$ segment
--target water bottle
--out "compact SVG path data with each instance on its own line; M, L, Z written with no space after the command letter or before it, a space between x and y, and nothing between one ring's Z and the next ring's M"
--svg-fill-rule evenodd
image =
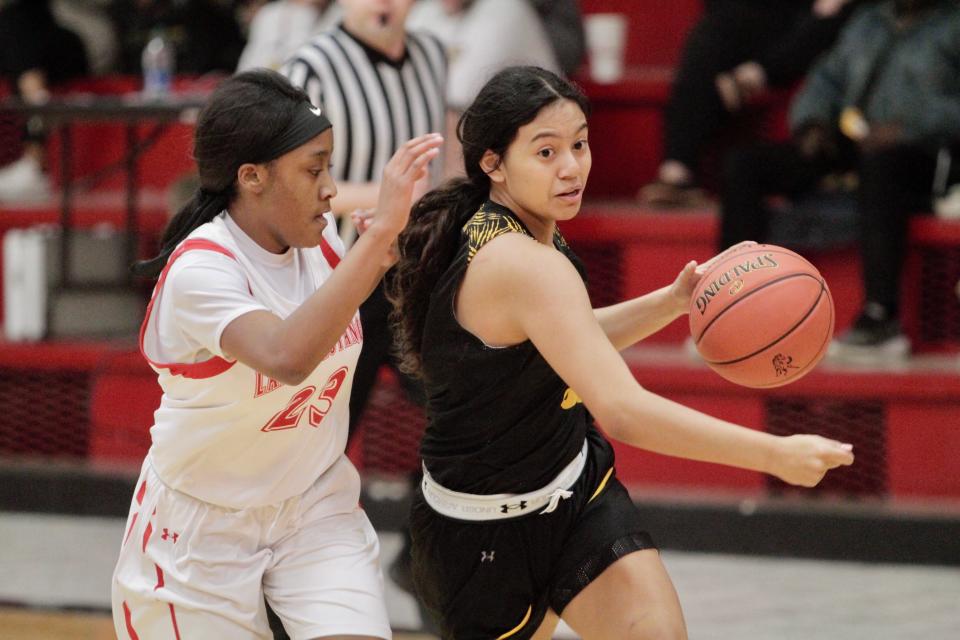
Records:
M162 29L155 29L145 47L142 54L143 90L144 96L149 99L163 98L169 94L175 69L175 58L173 45L164 35Z

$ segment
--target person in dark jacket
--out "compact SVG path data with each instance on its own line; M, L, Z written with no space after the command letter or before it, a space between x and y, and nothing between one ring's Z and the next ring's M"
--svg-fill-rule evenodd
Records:
M912 214L931 210L935 175L944 169L943 160L960 140L960 5L954 0L889 0L860 10L843 31L837 43L811 73L791 104L790 117L791 141L750 146L733 151L725 161L722 190L722 216L720 245L746 239L763 240L768 230L769 213L763 205L769 194L798 196L816 189L824 176L853 169L858 181L855 191L863 265L864 305L853 327L832 345L833 354L866 357L904 357L911 349L898 320L901 271L905 257L908 218Z
M668 102L663 114L663 154L656 179L641 189L639 195L640 204L660 208L687 207L705 204L707 200L703 185L703 161L711 143L715 142L724 128L732 125L745 104L774 88L788 88L801 78L820 55L830 47L857 1L851 0L706 0L703 14L687 36Z
M59 83L86 75L90 72L86 49L79 35L57 23L48 0L11 0L0 7L0 80L9 84L13 93L27 103L40 104L49 99L51 87ZM50 196L50 182L44 170L45 158L44 148L45 134L40 118L30 118L26 124L22 139L23 145L22 154L16 159L0 169L0 201L42 200Z

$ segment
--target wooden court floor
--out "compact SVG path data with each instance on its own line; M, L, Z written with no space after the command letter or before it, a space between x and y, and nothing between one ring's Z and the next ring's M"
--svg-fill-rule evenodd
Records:
M48 611L14 608L0 608L0 636L5 640L116 640L111 617L106 614ZM394 636L395 640L435 640L434 636L410 633L399 633Z

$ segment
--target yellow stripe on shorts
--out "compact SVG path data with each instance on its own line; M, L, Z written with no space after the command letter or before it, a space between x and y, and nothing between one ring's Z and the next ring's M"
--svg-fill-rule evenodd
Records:
M529 621L532 613L532 604L528 609L524 617L520 623L515 627L509 631L499 636L496 640L502 640L511 636L515 634L521 630Z
M602 491L605 487L614 470L614 467L611 467L607 472L599 485L593 494L588 501L588 503L597 497Z

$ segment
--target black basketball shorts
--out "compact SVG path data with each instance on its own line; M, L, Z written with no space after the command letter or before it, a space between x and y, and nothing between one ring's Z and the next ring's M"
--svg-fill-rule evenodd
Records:
M536 513L509 519L478 522L455 520L438 514L429 507L418 490L413 501L411 524L414 581L420 598L437 620L444 639L521 640L533 636L549 608L560 614L572 599L616 560L631 552L656 547L639 520L639 513L623 485L615 478L613 448L597 430L588 430L588 458L583 472L571 488L574 496L561 502L554 512L541 515Z

